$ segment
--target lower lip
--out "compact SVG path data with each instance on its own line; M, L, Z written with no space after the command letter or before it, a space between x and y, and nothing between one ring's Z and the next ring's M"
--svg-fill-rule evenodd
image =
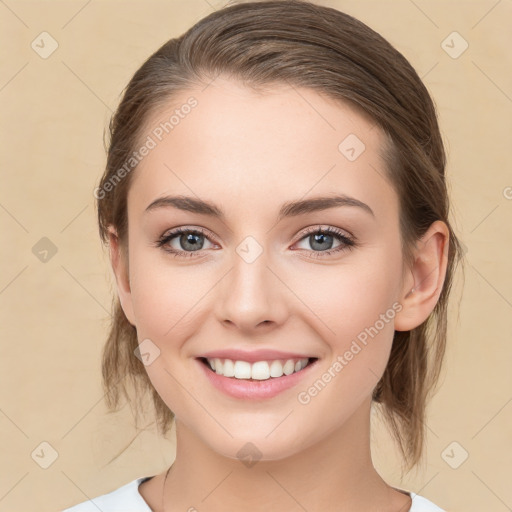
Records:
M318 363L318 359L311 363L299 372L295 372L289 375L260 381L256 380L245 380L226 377L219 375L204 364L201 359L196 359L209 381L218 389L226 394L235 398L244 399L262 399L271 398L286 390L291 388L297 384L300 380L309 375L312 368Z

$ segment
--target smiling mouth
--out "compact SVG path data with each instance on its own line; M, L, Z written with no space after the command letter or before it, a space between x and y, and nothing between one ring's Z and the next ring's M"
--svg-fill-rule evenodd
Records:
M204 357L196 358L207 367L210 372L232 379L255 382L272 380L281 378L298 373L318 360L318 358L310 358L282 360L262 361L253 364L243 361L235 361L228 359L208 359Z

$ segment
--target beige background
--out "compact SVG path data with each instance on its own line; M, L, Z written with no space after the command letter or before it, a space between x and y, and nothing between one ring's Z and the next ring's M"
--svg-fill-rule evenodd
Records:
M31 2L8 0L0 2L0 32L3 38L0 77L2 186L0 192L0 221L2 227L0 293L1 322L0 421L0 511L55 511L109 491L137 477L153 475L169 465L174 457L173 435L167 440L160 439L152 426L142 432L134 430L127 407L118 414L106 415L101 393L99 357L106 332L113 278L97 234L93 192L104 166L103 130L125 84L144 59L171 37L176 36L224 2L210 0L136 1L49 1ZM386 37L411 61L435 98L449 157L448 172L453 201L455 226L467 248L467 270L459 318L453 301L448 355L441 386L429 409L427 463L399 482L398 461L385 431L378 424L375 431L375 464L390 483L420 493L449 510L469 512L512 510L512 435L512 268L512 179L510 150L512 101L511 44L512 2L508 0L456 1L437 0L337 1L319 2L353 14ZM58 49L45 60L30 46L44 30L58 42ZM457 58L451 58L441 43L455 30L470 46ZM452 55L462 48L463 39L447 39ZM49 245L46 236L57 249L56 254L40 252ZM52 448L58 457L46 470L39 466L51 462ZM455 470L451 466L461 462L465 449L470 457Z

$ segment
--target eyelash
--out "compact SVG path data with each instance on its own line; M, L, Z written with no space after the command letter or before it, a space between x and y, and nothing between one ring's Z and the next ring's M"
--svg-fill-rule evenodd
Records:
M308 251L318 256L309 256L313 258L322 258L341 251L350 250L356 247L355 239L347 236L340 230L333 227L321 228L317 226L306 230L296 243L313 234L317 234L332 235L343 243L336 248L323 251ZM192 228L181 227L161 236L155 245L160 248L176 257L198 257L198 253L202 253L202 250L196 251L179 251L165 246L180 234L191 234L203 236L211 241L205 230L201 228Z

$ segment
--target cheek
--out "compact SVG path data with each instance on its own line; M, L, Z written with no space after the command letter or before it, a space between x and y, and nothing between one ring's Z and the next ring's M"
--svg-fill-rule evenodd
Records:
M132 302L136 319L137 329L139 340L150 338L158 344L165 341L166 349L171 348L173 339L184 340L193 325L198 325L198 315L202 309L203 302L209 294L218 277L207 264L180 264L174 261L173 256L164 254L160 250L152 249L135 249L130 256L130 274Z
M394 318L402 306L396 299L401 272L401 263L400 254L374 251L375 253L353 265L349 265L329 274L328 279L309 290L317 290L310 298L321 313L322 318L329 327L332 334L330 345L330 358L334 363L340 355L343 373L348 374L359 382L377 383L385 368L391 348L394 331Z
M391 349L394 331L394 318L400 307L389 290L393 288L393 284L388 278L390 274L372 273L357 273L351 272L344 276L338 276L330 282L332 292L327 306L323 311L328 326L335 333L326 340L326 357L316 378L302 387L297 398L312 417L332 415L333 421L342 422L350 416L363 401L369 397L385 371Z
M327 314L329 322L334 326L334 330L340 334L356 334L352 329L356 328L363 329L372 325L390 308L397 297L398 288L401 272L401 264L399 256L393 256L383 251L375 250L360 258L326 271L322 269L315 269L312 278L308 279L309 295L320 310ZM312 286L315 282L316 275L316 285Z

